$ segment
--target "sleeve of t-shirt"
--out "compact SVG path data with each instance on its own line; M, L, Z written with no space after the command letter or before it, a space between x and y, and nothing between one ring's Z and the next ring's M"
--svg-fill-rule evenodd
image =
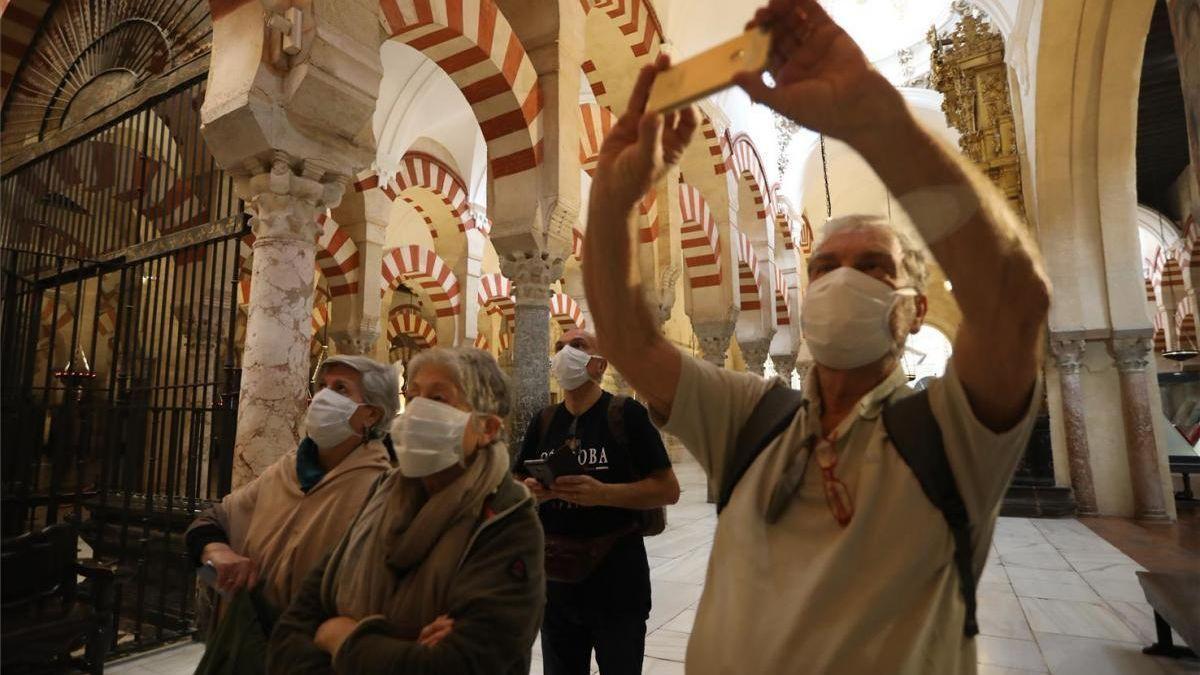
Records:
M644 406L632 399L627 399L623 413L625 429L630 446L631 461L636 468L638 475L645 476L656 471L671 468L671 463L660 433L650 420L648 412Z
M996 433L979 421L971 406L951 360L944 377L932 383L929 388L930 405L941 432L946 453L973 527L973 535L976 540L989 541L1002 498L1029 440L1041 404L1043 383L1039 372L1025 413L1020 421L1007 431ZM976 564L981 569L987 553L987 546L976 546Z
M665 431L679 438L709 476L710 484L721 485L728 458L732 452L739 432L763 394L775 383L751 373L734 372L681 353L681 372L669 417L664 419L652 414L653 421Z

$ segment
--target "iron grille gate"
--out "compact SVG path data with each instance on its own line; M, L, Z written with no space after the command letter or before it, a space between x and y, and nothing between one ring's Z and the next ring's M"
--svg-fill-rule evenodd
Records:
M242 330L238 307L240 240L246 226L229 177L217 168L198 129L204 83L193 81L71 144L10 171L1 181L3 207L0 222L0 444L0 492L4 537L64 520L78 523L84 553L120 563L115 653L145 648L192 632L195 618L193 569L186 557L181 533L197 511L229 491Z

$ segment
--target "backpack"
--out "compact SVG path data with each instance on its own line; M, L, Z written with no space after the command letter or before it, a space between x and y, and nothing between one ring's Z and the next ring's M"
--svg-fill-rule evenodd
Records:
M954 543L954 563L959 575L960 591L966 606L963 631L966 638L973 638L979 631L976 619L976 581L972 565L974 551L970 539L971 523L946 455L941 432L930 406L928 389L884 406L882 417L889 439L917 479L925 495L941 513L951 532ZM794 416L804 402L801 392L778 385L767 391L757 405L738 435L730 467L720 487L717 508L718 515L728 503L737 484L753 462L770 443L791 424Z
M615 440L628 451L630 446L624 422L624 407L629 397L621 394L614 394L608 405L607 418L610 433ZM666 526L666 510L664 506L652 509L637 510L638 530L643 537L654 536L662 533ZM538 423L539 443L547 434L554 415L560 404L546 406L539 414ZM635 481L646 478L638 472L635 462L631 461L630 466Z

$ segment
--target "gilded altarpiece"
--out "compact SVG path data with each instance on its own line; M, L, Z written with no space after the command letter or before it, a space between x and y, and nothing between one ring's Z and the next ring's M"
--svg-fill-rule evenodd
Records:
M983 18L968 12L948 35L931 30L927 38L932 48L930 85L944 96L942 108L949 124L960 132L959 144L962 152L980 167L1004 193L1016 211L1024 217L1019 159L1016 132L1010 97L1002 37Z

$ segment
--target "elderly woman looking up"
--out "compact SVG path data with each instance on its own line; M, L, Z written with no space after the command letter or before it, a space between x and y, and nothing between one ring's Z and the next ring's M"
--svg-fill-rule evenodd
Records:
M526 674L544 603L543 538L531 493L509 476L509 455L503 440L502 419L509 411L508 382L489 353L469 348L437 348L419 354L410 362L405 391L408 406L392 427L399 468L380 478L357 518L328 560L310 574L294 602L277 624L269 648L268 672L432 673Z
M262 580L262 594L272 614L282 612L292 600L305 576L335 545L363 503L367 490L390 465L388 452L382 443L399 403L398 379L394 368L363 356L336 356L324 361L316 377L318 386L305 417L306 435L296 450L285 455L254 480L229 494L219 503L199 515L184 535L194 564L215 567L217 587L228 596L245 587L253 588ZM218 630L217 639L232 632ZM217 645L210 639L209 652Z

